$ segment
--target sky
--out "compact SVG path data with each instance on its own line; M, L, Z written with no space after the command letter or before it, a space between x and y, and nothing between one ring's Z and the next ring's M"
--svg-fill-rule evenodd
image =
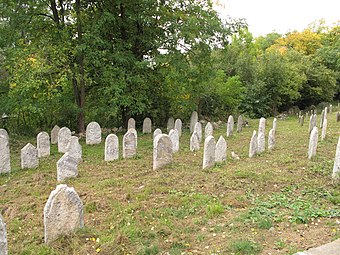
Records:
M340 0L283 0L279 1L275 0L214 0L219 2L221 7L218 10L222 16L229 16L233 18L245 18L249 26L249 31L255 36L265 35L274 31L283 34L293 30L301 31L306 28L313 22L321 19L325 19L327 25L332 26L335 22L340 21Z

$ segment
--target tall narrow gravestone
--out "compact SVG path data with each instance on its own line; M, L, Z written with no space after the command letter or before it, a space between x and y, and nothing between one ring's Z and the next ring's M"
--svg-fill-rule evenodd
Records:
M211 123L209 122L208 122L205 127L205 138L207 138L209 136L213 136L213 127Z
M340 135L338 141L338 143L337 144L335 156L333 168L332 178L335 180L340 180Z
M152 132L152 123L151 119L147 117L147 118L144 119L143 124L143 133L148 134Z
M318 128L315 126L312 130L311 135L310 133L310 138L308 152L308 159L310 159L316 155L316 153L318 142Z
M60 127L57 125L56 125L52 128L51 133L51 144L57 144L58 142L58 134L60 130Z
M71 131L67 127L63 127L59 130L58 137L58 152L65 153L67 148L68 143L71 137Z
M220 136L216 144L215 153L215 162L220 163L226 161L227 149L227 143L223 136Z
M75 177L78 175L78 159L70 155L68 154L70 153L66 153L58 160L57 165L57 181L63 181L68 178Z
M227 127L227 134L226 132L227 137L228 137L232 136L233 132L234 123L234 119L232 115L231 114L228 118Z
M128 121L128 129L132 128L135 129L136 128L135 124L135 120L132 118L131 117Z
M21 149L21 169L25 169L26 168L30 169L33 168L37 168L39 165L38 151L37 150L32 144L28 143L25 147Z
M195 125L198 121L198 113L195 111L193 111L191 115L190 122L190 132L193 133L194 131Z
M275 147L275 132L276 132L274 128L270 130L268 137L268 150L270 151L274 149Z
M10 164L10 154L9 141L9 137L7 131L4 129L0 129L0 173L9 173L11 169Z
M257 153L261 153L265 151L265 130L266 120L265 118L261 118L259 122L258 137L257 136L258 141L257 148Z
M172 117L171 116L168 120L167 125L167 130L168 132L172 129L174 128L175 124L174 118Z
M254 129L252 136L249 147L249 157L254 157L256 155L257 151L257 144L258 144L256 131Z
M327 130L328 120L325 118L323 122L322 128L321 139L322 140L324 140L326 138Z
M37 136L37 144L38 156L39 158L44 157L46 157L50 155L50 138L48 133L46 132L40 132Z
M82 161L82 147L79 142L79 138L75 136L71 136L71 137L67 146L67 151L68 155L78 160L77 161L78 163Z
M162 134L162 133L161 129L157 128L157 130L156 128L153 134L153 137L154 139L157 135Z
M96 122L91 122L87 125L86 132L86 143L87 145L91 145L100 144L101 142L101 129L100 125Z
M204 146L203 160L203 164L202 168L205 169L214 167L215 163L215 150L216 146L214 137L213 136L209 136L205 139Z
M179 135L177 129L172 129L171 131L170 129L169 136L170 138L172 143L173 153L175 153L179 151Z
M240 115L238 116L237 127L237 132L241 132L242 130L243 120L242 115Z
M182 123L181 119L176 119L175 124L175 129L177 129L179 136L180 138L182 135Z
M105 151L104 160L106 161L110 161L117 160L119 157L119 142L118 138L115 134L111 134L107 136L105 142Z
M44 237L45 243L49 243L55 241L59 236L64 235L70 234L77 229L84 227L83 204L80 198L72 186L71 188L64 184L60 184L51 193L44 208Z
M123 158L133 158L137 153L137 133L135 129L131 128L125 133L125 134L123 137Z
M198 151L200 148L200 144L198 135L196 131L194 131L191 136L190 141L190 151Z
M7 239L6 225L2 216L0 214L0 255L6 255L8 254L8 250Z
M153 169L155 170L163 167L167 165L172 163L173 159L173 149L172 151L173 146L171 140L169 136L165 134L160 134L155 137L155 138L153 142Z
M273 128L275 132L277 128L277 118L274 118L273 121Z
M194 131L195 132L196 132L198 136L199 142L203 141L202 140L202 126L200 122L198 122L195 124Z

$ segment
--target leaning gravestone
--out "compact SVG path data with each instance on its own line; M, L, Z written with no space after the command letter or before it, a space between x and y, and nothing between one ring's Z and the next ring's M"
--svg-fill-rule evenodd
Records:
M203 141L202 140L202 126L200 122L198 122L195 124L194 131L195 132L196 132L198 136L199 142Z
M193 111L191 115L190 122L190 132L193 133L194 131L195 125L198 121L198 113L195 111Z
M216 146L214 137L213 136L209 136L205 139L204 146L203 160L203 164L202 168L205 169L214 167L215 163L215 150Z
M6 255L8 254L7 239L6 225L4 221L2 216L0 214L0 255Z
M172 163L173 159L173 146L171 140L169 136L165 134L161 134L156 136L153 142L153 170L155 170L165 166Z
M171 116L168 120L167 125L167 130L168 132L172 129L174 128L175 124L174 118L172 117Z
M125 134L123 137L123 158L133 158L137 153L137 133L135 129L131 128L125 133Z
M268 150L270 151L274 149L275 147L275 132L276 132L274 128L270 130L268 137Z
M143 124L143 133L148 134L152 132L152 123L151 119L147 117L147 118L144 119Z
M71 137L67 146L66 152L72 157L76 159L78 163L82 161L82 147L79 142L79 138L75 136L71 136Z
M332 178L336 180L339 180L340 178L340 135L339 137L336 149L335 158L333 168Z
M128 121L128 129L132 128L135 129L136 128L135 125L135 120L132 118L131 117Z
M57 125L56 125L52 128L51 133L51 144L57 144L58 142L58 134L60 130L60 127Z
M37 168L39 165L38 151L37 150L32 144L28 143L26 146L21 149L21 169L25 169L26 168L30 169L33 168Z
M70 234L76 231L76 229L82 228L84 227L83 204L80 198L72 186L71 188L64 184L59 184L51 193L44 208L44 237L45 243L49 243L55 241L59 236L64 235Z
M66 153L58 160L57 165L57 179L58 181L62 181L68 178L75 177L78 175L78 159L70 155L68 154L70 153Z
M196 131L194 131L191 136L190 141L190 151L198 151L200 147L200 144L198 135Z
M234 119L232 115L231 114L228 118L227 127L227 134L226 132L227 137L228 137L232 136L233 132L234 123Z
M58 152L64 153L66 152L66 148L71 137L71 130L66 127L62 127L59 132L58 135Z
M96 122L91 122L87 125L86 132L86 143L87 145L91 145L100 144L101 142L101 129L100 125Z
M171 131L170 129L169 136L172 143L173 154L174 153L175 153L179 151L179 135L177 129L172 129Z
M209 122L208 122L205 127L205 138L207 138L209 136L213 136L213 127L211 123Z
M242 115L240 115L238 116L237 127L237 132L241 132L242 130L243 120Z
M9 141L9 137L7 131L4 129L0 129L0 173L9 173L11 169L10 166L10 156Z
M321 137L321 141L325 139L326 138L327 128L327 121L328 123L327 118L325 118L323 122L322 130Z
M258 136L257 138L258 142L257 147L257 153L261 153L265 151L265 129L266 119L262 117L259 122Z
M318 142L318 128L316 127L315 126L312 130L311 135L310 133L310 138L308 152L308 159L310 159L314 156L316 155L317 146Z
M154 138L158 135L163 133L162 132L161 129L157 128L154 132L153 134L153 138Z
M313 129L313 128L317 126L317 116L316 114L312 114L310 117L309 132L310 133Z
M257 151L257 146L258 144L256 131L254 129L253 134L250 142L249 149L249 157L254 157L256 155Z
M216 144L215 153L215 162L220 163L226 161L227 149L227 143L223 136L221 135L218 140Z
M176 119L175 124L175 129L177 129L179 136L180 138L182 134L182 123L181 119Z
M46 132L40 132L37 136L37 144L38 156L39 158L49 156L50 154L50 138L48 133Z
M111 134L107 136L105 142L105 151L104 160L107 161L113 161L118 159L119 157L119 142L118 138L115 134Z

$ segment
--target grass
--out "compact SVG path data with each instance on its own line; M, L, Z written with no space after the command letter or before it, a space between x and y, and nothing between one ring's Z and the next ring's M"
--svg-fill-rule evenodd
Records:
M41 160L38 169L20 170L20 150L28 141L35 145L35 138L11 136L11 174L0 175L0 209L7 225L9 254L75 254L276 254L291 254L297 251L329 242L340 236L340 185L331 181L331 175L337 140L340 133L335 113L328 115L328 131L326 140L319 143L316 157L311 160L307 160L308 138L308 125L299 127L295 115L283 121L279 120L276 136L276 149L270 152L266 152L253 158L248 158L248 147L253 129L257 130L258 120L250 120L250 126L228 138L228 155L227 162L208 170L202 171L203 148L197 152L189 152L189 132L185 131L181 137L180 150L174 157L174 163L162 170L152 171L152 134L139 136L138 145L138 156L132 159L120 159L114 162L104 162L104 143L93 146L87 146L81 141L83 148L83 161L79 166L79 176L65 181L68 185L74 187L84 203L85 228L67 237L62 237L49 246L43 243L43 208L51 191L56 188L56 162L61 156L57 151L57 146L52 144L50 157ZM225 125L214 131L214 136L225 135ZM231 150L240 156L241 160L233 160L230 155ZM266 135L272 126L272 119L267 119ZM121 144L123 134L118 134Z

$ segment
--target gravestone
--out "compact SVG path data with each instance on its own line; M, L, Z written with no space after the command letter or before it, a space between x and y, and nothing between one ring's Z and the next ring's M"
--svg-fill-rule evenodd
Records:
M163 133L162 132L161 129L157 128L154 132L153 134L153 138L154 138L158 135Z
M274 149L275 147L275 132L276 132L274 128L270 130L268 137L268 150L270 151Z
M196 132L198 136L199 142L203 141L202 140L202 126L200 122L198 122L195 124L194 131L195 132Z
M72 157L76 159L78 163L82 161L82 147L79 142L79 138L75 136L71 136L71 137L67 146L66 152Z
M37 144L38 156L39 158L49 156L50 154L50 138L48 133L46 132L40 132L37 136Z
M171 129L169 133L170 141L171 139L172 145L173 153L175 153L179 151L179 135L177 129Z
M277 128L277 118L274 118L273 121L273 128L275 132Z
M195 111L193 111L191 115L190 122L190 133L193 133L194 131L195 125L198 121L198 113Z
M176 119L175 124L175 129L177 129L179 136L180 138L182 135L182 123L181 119Z
M208 122L205 127L205 138L207 138L209 136L213 136L213 127L211 123L209 122Z
M133 158L137 153L137 133L135 129L131 128L125 133L125 134L123 137L123 158Z
M304 122L304 115L301 115L299 120L300 126L303 126Z
M227 127L227 134L226 132L227 137L228 137L232 136L233 132L234 123L234 119L232 115L231 114L228 118Z
M261 119L260 117L259 124L258 133L263 132L261 133L265 133L265 131L266 119L262 117Z
M200 148L200 144L197 132L195 131L194 131L191 136L190 141L190 151L198 151Z
M333 106L331 104L329 107L329 112L331 115L333 108Z
M308 152L308 159L310 159L314 156L316 155L317 146L318 142L318 128L316 127L314 127L310 135L309 145Z
M1 214L0 217L0 255L7 255L8 253L7 235L6 229L6 225L2 216Z
M338 143L337 144L335 156L333 168L332 178L336 180L340 180L340 135L338 141Z
M58 142L58 134L60 130L60 127L57 125L56 125L52 128L51 133L51 144L57 144Z
M243 120L242 115L240 115L238 116L237 127L237 132L241 132L242 130Z
M220 163L226 161L227 149L227 143L223 136L221 135L218 140L216 144L215 153L215 162Z
M66 151L67 146L69 141L71 137L71 131L67 127L63 127L59 130L58 137L58 152L65 153Z
M144 119L143 124L143 133L148 134L152 132L152 123L151 119L147 117L147 118Z
M325 111L326 107L323 111L322 109L320 120L320 128L324 127L323 126L323 123L325 115Z
M317 116L316 114L312 114L310 117L309 130L309 134L313 129L313 128L317 126Z
M32 144L29 143L21 149L21 169L25 169L26 168L28 169L37 168L39 165L38 151L37 150Z
M86 132L86 144L89 145L93 145L100 144L101 142L101 129L100 125L96 122L91 122L87 125Z
M216 146L214 137L213 136L209 136L205 139L204 146L203 160L203 164L202 168L205 169L214 167L215 163L215 150Z
M328 112L327 107L325 107L323 119L327 119Z
M265 151L265 129L266 119L262 117L259 122L259 125L257 137L258 142L257 147L257 153L261 153Z
M257 146L258 144L256 131L254 129L253 134L250 141L249 150L249 157L254 157L256 155L257 151Z
M327 118L325 118L323 122L322 130L321 137L321 141L325 139L326 138L327 128L327 121L328 123Z
M336 118L338 123L340 120L340 112L337 112Z
M119 159L119 142L118 138L115 134L111 134L107 136L105 142L105 151L104 160L107 161L113 161Z
M56 240L59 236L63 235L67 235L73 233L78 229L84 227L83 204L80 198L72 186L71 188L64 184L59 184L51 193L44 208L44 240L47 244Z
M173 146L171 140L169 136L165 134L161 134L156 136L153 142L153 170L155 170L165 166L172 163L173 159Z
M175 125L174 120L173 116L172 118L171 116L168 120L167 125L167 132L168 132L172 129L173 129Z
M135 129L136 128L135 124L135 120L132 118L131 117L128 121L128 130L131 128Z
M9 137L7 131L4 129L0 129L0 173L9 173L11 169L10 164L10 154L9 141Z
M62 181L68 178L75 177L78 175L78 159L70 155L68 154L70 153L65 153L57 162L57 181Z

